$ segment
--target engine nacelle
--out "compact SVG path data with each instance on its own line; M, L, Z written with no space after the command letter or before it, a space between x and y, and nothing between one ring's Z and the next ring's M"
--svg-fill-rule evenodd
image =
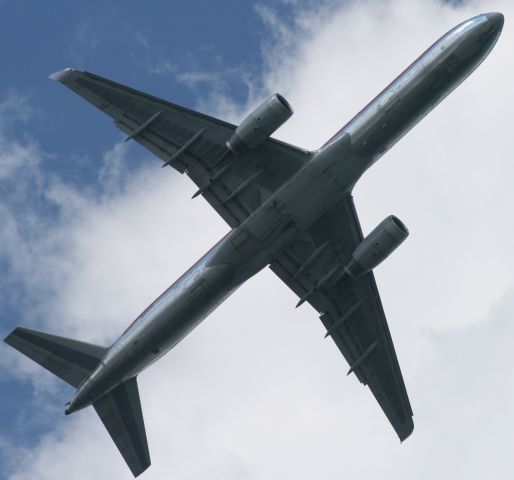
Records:
M371 232L364 238L354 251L350 260L345 268L346 272L354 278L368 272L373 269L390 255L407 237L409 233L405 225L396 217L392 215L385 219Z
M281 95L277 93L266 100L249 115L237 128L234 133L226 143L227 147L235 154L237 155L249 149L255 148L264 141L292 116L293 110L285 98Z

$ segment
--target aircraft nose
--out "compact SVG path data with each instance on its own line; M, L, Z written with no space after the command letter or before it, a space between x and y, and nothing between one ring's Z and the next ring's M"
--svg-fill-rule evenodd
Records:
M488 22L493 26L495 31L498 32L502 30L504 23L504 16L502 13L496 12L493 12L485 14L486 17Z
M486 56L494 46L500 35L504 24L504 15L498 12L491 12L474 17L475 25L473 29L472 37L482 46L481 51L483 56Z

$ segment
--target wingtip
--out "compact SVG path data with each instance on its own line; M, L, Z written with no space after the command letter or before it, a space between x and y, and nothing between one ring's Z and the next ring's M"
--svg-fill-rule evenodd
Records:
M147 465L142 466L140 470L133 472L132 471L134 478L136 478L144 472L151 466L151 462L149 461Z
M18 331L22 328L21 327L17 327L9 333L3 340L6 344L11 345L13 339L17 331Z
M71 68L66 68L59 71L53 73L49 75L49 78L56 81L62 82L74 72L78 70Z
M306 298L301 298L297 303L295 306L295 308L298 308L299 307L305 302Z
M402 431L398 433L400 440L401 444L402 443L413 433L414 427L414 423L411 417L411 420L406 428L402 429Z

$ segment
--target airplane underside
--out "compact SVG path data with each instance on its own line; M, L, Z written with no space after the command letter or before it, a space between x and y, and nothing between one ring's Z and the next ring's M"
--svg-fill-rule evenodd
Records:
M288 102L279 94L272 95L237 127L87 72L67 68L51 76L112 117L116 126L163 161L163 166L187 174L199 188L193 198L202 196L228 224L232 230L172 286L156 299L110 347L102 347L18 327L4 341L77 389L66 409L67 415L92 404L135 477L151 465L136 376L172 348L245 281L267 266L299 297L298 305L311 304L326 329L325 337L331 338L360 382L368 386L402 442L414 431L413 413L372 270L392 253L408 237L408 229L392 214L364 237L351 196L352 188L365 171L479 65L494 46L503 26L503 15L494 12L469 19L448 32L316 152L309 152L269 137L294 113Z

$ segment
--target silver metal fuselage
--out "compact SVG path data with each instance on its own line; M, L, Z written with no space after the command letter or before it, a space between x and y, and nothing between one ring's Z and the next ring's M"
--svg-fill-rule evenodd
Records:
M320 149L312 154L304 167L276 192L242 224L232 230L187 272L150 305L115 342L97 368L79 387L68 409L69 413L89 405L125 380L136 375L171 349L245 281L270 263L276 255L308 228L341 198L349 193L362 174L388 149L472 72L490 52L500 33L503 23L502 14L492 13L475 17L452 29L423 54Z

